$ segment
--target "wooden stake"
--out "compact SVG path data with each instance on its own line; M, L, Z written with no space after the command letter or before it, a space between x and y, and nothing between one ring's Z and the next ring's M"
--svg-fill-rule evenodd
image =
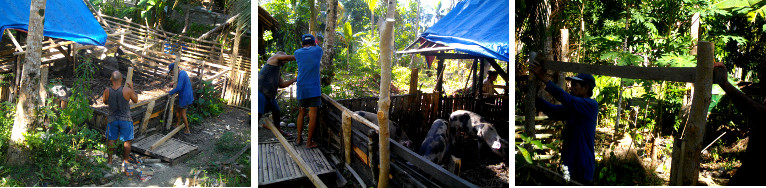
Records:
M23 49L15 38L13 34L12 34L10 30L6 29L7 33L7 34L13 43L15 47L18 52L22 52L23 50Z
M134 71L133 67L128 67L127 77L126 80L125 85L127 88L128 83L133 83L132 79L133 75L133 69Z
M169 112L167 119L166 129L169 129L173 120L173 116L175 97L176 99L177 93L176 95L172 95L169 99L170 99L168 102L169 106L167 107L170 109L166 110ZM174 83L174 87L177 87L178 82L179 70L179 62L180 55L176 57L176 62L174 67L173 72L172 82Z
M706 41L700 41L698 44L698 55L697 72L695 81L691 107L686 126L682 135L683 143L681 143L681 152L678 157L673 158L671 174L671 185L696 185L698 181L703 137L704 137L708 110L711 98L714 56L714 44Z
M153 150L165 142L173 136L178 132L186 126L177 126L175 129L163 137L159 140L155 142L155 143L151 145L150 150Z
M388 188L390 162L389 161L390 155L389 144L389 120L390 98L390 91L392 64L391 66L392 54L391 43L393 43L393 29L395 20L391 17L388 18L386 18L384 27L381 33L381 39L380 46L381 50L379 60L381 64L380 96L378 102L378 109L377 116L379 124L379 153L380 157L378 183L379 188ZM388 2L389 13L395 10L395 1L392 0Z
M43 103L45 103L47 96L47 91L46 87L48 82L48 77L49 67L47 66L43 66L40 71L41 73L40 84L39 82L40 89L39 94L40 92L40 96L43 101Z
M313 183L315 187L328 188L319 178L307 164L303 159L298 156L297 152L289 142L280 134L271 121L271 118L262 118L261 122L262 121L266 128L270 129L272 132L287 151L291 158L297 163L301 170L309 179Z

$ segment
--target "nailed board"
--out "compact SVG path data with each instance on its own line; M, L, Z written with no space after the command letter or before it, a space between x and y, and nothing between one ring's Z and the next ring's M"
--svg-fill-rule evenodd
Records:
M163 134L155 134L150 136L149 136L135 142L131 145L133 152L139 153L161 159L163 161L171 163L171 166L176 164L184 160L189 157L199 153L198 146L173 138L171 138L161 145L154 150L149 150L152 144L153 144L164 136Z
M279 143L259 143L258 170L258 185L262 186L282 182L289 181L301 178L306 178L306 175L302 173L296 162L292 160L283 146ZM318 176L335 172L335 170L318 148L307 149L302 146L296 146L294 147L298 154L310 167ZM295 144L292 140L290 143Z

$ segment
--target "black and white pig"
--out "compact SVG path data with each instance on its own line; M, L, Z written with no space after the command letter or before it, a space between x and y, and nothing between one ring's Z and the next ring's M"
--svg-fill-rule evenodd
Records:
M494 153L500 156L504 159L506 159L508 150L508 142L497 134L497 131L492 124L488 122L481 116L473 112L463 110L459 110L452 113L449 119L451 127L459 127L459 130L466 133L470 136L476 136L478 141L478 148L480 152L483 145L489 146ZM477 155L481 154L477 151Z
M412 142L407 135L404 130L401 129L398 124L394 122L389 120L389 130L390 138L396 141L406 147L410 149L412 149ZM355 111L354 113L366 119L376 125L379 125L376 112L374 113L363 111Z
M459 170L461 162L460 159L450 155L450 149L453 145L451 141L455 138L451 137L450 125L446 120L440 119L436 119L433 123L419 149L418 154L436 164L446 166L449 171L459 174Z
M66 107L70 97L72 96L72 93L71 88L69 88L63 85L56 85L50 88L49 89L49 97L55 97L53 101L53 104L59 105L60 108L64 108Z

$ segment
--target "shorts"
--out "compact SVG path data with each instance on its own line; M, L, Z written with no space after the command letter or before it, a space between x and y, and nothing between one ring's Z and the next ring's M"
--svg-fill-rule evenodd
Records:
M185 106L180 106L180 97L177 96L175 99L175 106L179 107L177 108L185 109L190 105L188 104Z
M301 99L298 101L300 107L317 107L321 106L321 100L319 96L316 97Z
M106 129L107 136L107 140L111 141L115 140L119 137L122 141L129 141L133 139L134 133L133 134L134 127L132 122L128 121L115 120L107 124L107 131Z
M267 100L264 94L260 92L258 92L258 115L262 115L268 112L279 111L280 111L280 109L277 103L277 99L273 99Z

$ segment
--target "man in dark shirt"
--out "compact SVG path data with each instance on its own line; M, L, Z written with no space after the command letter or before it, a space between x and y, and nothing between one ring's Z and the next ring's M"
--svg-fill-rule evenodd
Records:
M131 142L133 138L133 123L130 111L129 101L136 103L139 101L133 89L133 83L127 83L125 88L122 85L122 75L119 71L114 71L110 78L112 85L111 87L105 89L103 95L103 102L108 105L109 109L108 122L106 131L108 154L108 161L110 165L112 162L112 153L115 151L113 147L115 140L119 138L124 141L124 146L123 163L128 163L131 150Z
M530 66L531 70L539 80L545 82L545 90L558 101L561 102L561 105L555 105L538 97L536 101L536 106L552 119L567 121L562 133L563 139L563 145L561 149L561 157L562 163L569 172L571 179L586 184L592 183L595 167L594 142L598 111L598 104L595 100L590 98L593 94L592 90L595 86L595 79L589 74L579 74L574 77L565 78L571 82L568 93L551 81L545 70L536 62Z
M716 63L714 82L720 86L724 90L731 100L735 107L747 117L751 122L749 138L745 154L741 160L742 164L727 185L762 185L766 184L760 181L760 171L766 168L766 163L760 160L760 146L763 146L765 140L756 135L763 133L763 125L766 124L766 105L758 103L728 82L727 68L722 63Z
M258 118L260 119L263 114L270 112L272 112L272 118L275 126L282 135L286 137L291 137L292 135L281 130L279 125L280 119L280 109L277 103L276 97L278 88L284 88L294 83L298 78L294 78L286 82L281 79L281 68L286 62L295 60L295 57L280 51L270 57L260 70L258 77Z

